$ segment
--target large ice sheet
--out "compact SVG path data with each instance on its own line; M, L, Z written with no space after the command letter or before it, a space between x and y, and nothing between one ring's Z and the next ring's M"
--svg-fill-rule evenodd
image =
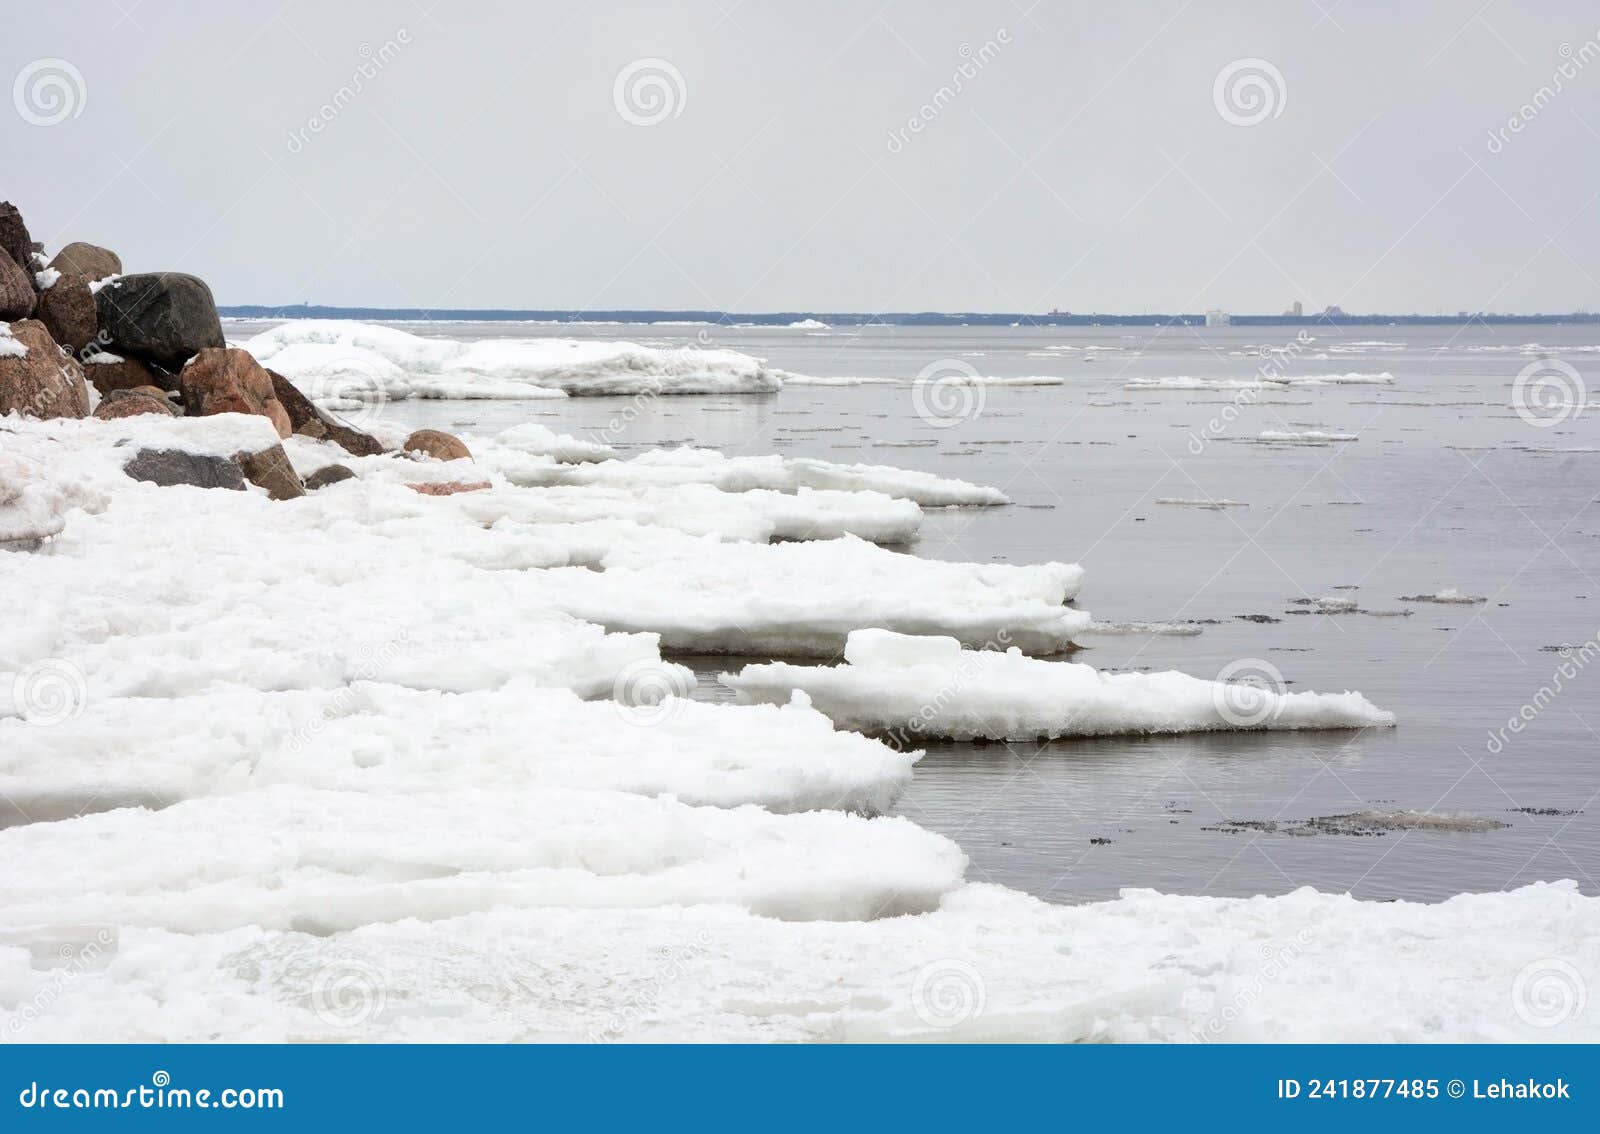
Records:
M782 381L758 359L729 350L687 348L663 351L626 342L556 339L495 339L468 341L419 337L397 329L348 321L299 319L261 333L243 344L261 363L306 386L312 397L352 398L461 397L541 397L607 394L763 393L778 390Z
M1445 903L1369 902L1304 889L1276 898L1183 897L1128 890L1116 901L1056 907L990 885L969 885L946 896L936 912L864 922L778 921L728 906L603 909L501 909L447 920L382 922L328 936L245 927L211 935L89 925L0 933L0 1026L24 1041L257 1041L760 1041L1592 1042L1600 1039L1600 1017L1581 1010L1582 981L1600 965L1600 901L1562 882L1453 898Z
M337 791L281 785L243 793L186 801L155 811L131 808L12 828L0 840L0 928L107 923L212 933L245 925L326 933L406 919L434 920L500 908L732 905L772 918L852 920L926 911L961 883L967 859L954 844L901 818L864 818L830 810L778 815L757 807L713 808L613 791L546 788L517 790L444 787L432 794Z
M801 488L876 492L929 507L1005 505L1009 499L997 489L917 471L860 464L845 465L808 458L786 458L774 455L729 457L712 450L685 447L671 450L653 450L626 461L609 461L575 467L553 459L527 459L501 467L512 483L526 486L577 485L628 487L708 484L732 493L760 489L792 493Z
M806 656L836 656L851 631L863 627L880 627L910 634L947 634L971 646L1013 645L1030 654L1063 653L1090 620L1088 613L1062 605L1076 596L1084 574L1079 565L1056 563L1025 566L944 562L893 552L849 536L835 540L764 545L683 539L649 548L621 547L604 557L599 572L570 569L547 572L541 581L552 604L580 618L617 630L647 630L660 635L664 648L693 652Z
M517 792L539 787L590 788L675 797L687 803L726 807L755 803L778 813L830 808L871 814L886 811L909 782L918 752L901 752L852 732L835 730L826 717L808 708L706 704L688 699L692 679L675 666L646 661L622 669L608 700L582 701L571 692L517 679L500 688L455 694L363 681L340 688L269 692L230 684L179 698L109 698L88 700L81 715L38 728L21 718L0 718L0 811L16 819L51 819L128 803L167 803L291 782L332 790L432 794L451 787Z
M849 634L843 666L825 667L781 663L757 664L720 678L747 702L786 703L797 689L840 727L914 740L920 737L1010 739L1231 730L1391 727L1396 719L1356 693L1281 692L1252 685L1203 680L1178 672L1112 674L1084 664L1030 659L1014 648L1003 652L969 650L950 637L914 637L877 630L859 630Z

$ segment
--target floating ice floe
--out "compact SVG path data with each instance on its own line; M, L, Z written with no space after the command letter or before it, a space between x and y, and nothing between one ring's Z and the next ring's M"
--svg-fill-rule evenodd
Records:
M1249 503L1225 498L1159 498L1155 503L1159 505L1196 507L1208 510L1219 510L1231 507L1247 507Z
M299 320L263 332L242 345L263 364L304 385L311 396L356 399L420 397L560 397L566 395L629 394L756 393L778 390L782 381L760 360L731 350L690 348L659 350L631 343L560 339L487 339L467 342L421 337L388 327L345 321Z
M938 378L931 381L931 385L961 387L989 386L1004 387L1060 386L1066 381L1063 377L1043 375L1009 377L969 374L957 371L941 371ZM784 385L807 386L855 386L878 385L912 387L918 383L912 378L859 377L855 376L812 376L783 372Z
M737 675L725 674L720 678L746 702L783 704L798 690L839 726L904 740L925 737L998 740L1246 729L1320 729L1394 726L1395 718L1358 694L1282 693L1249 685L1202 680L1178 672L1110 674L1084 664L1033 660L1016 651L969 651L953 638L912 636L863 629L849 635L843 667L811 667L780 663L750 665Z
M1359 440L1357 434L1339 433L1320 430L1288 431L1267 430L1259 432L1255 440L1261 444L1284 445L1323 446L1335 443L1352 442Z
M1389 385L1395 381L1391 373L1353 373L1297 376L1262 376L1248 379L1200 378L1185 376L1134 378L1124 384L1124 389L1185 391L1194 390L1264 390L1329 386L1362 385Z
M608 461L574 467L556 460L528 460L501 466L509 481L520 486L587 485L624 488L707 484L730 493L759 489L793 493L801 488L876 492L929 507L1002 505L1009 502L1004 493L994 488L914 470L863 464L844 465L811 458L786 458L774 455L729 457L713 450L685 447L669 450L652 450L626 461Z
M1479 604L1487 602L1487 598L1483 596L1464 595L1456 588L1442 588L1436 592L1402 596L1399 601L1408 602L1422 602L1444 604Z

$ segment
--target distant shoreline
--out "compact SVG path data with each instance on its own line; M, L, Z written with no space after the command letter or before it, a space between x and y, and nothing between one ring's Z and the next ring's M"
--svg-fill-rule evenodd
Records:
M805 311L747 314L707 311L586 311L564 310L382 308L299 305L238 305L218 307L221 317L239 319L349 319L369 321L666 324L719 326L784 327L813 320L832 326L1010 326L1071 327L1104 326L1205 326L1205 314L1043 314L931 312L879 313ZM1587 324L1600 323L1600 313L1520 315L1502 314L1445 315L1347 314L1335 315L1230 315L1232 326L1351 326L1410 325L1459 326L1477 323L1485 326Z

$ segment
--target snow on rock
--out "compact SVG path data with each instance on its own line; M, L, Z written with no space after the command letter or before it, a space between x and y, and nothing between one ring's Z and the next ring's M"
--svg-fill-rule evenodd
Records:
M15 338L8 323L0 320L0 357L27 357L28 349L25 343Z
M485 397L620 394L755 393L776 391L782 382L761 360L729 350L695 349L658 350L631 343L554 339L490 339L467 342L416 336L393 328L347 321L299 319L262 333L243 344L257 359L320 398L334 392L343 397Z
M912 637L880 630L859 630L849 634L843 667L809 667L783 663L757 664L720 678L746 702L785 703L797 689L839 726L879 735L997 740L1245 729L1315 729L1393 726L1394 716L1375 707L1359 694L1281 693L1252 686L1204 680L1176 672L1111 674L1084 664L1033 660L1012 647L1005 652L965 650L954 637Z
M923 507L984 506L1007 504L1009 499L997 489L918 471L862 464L843 465L812 458L785 458L777 455L728 457L717 451L686 447L670 450L652 450L626 461L609 461L572 467L553 459L532 459L504 469L509 480L518 485L599 485L623 487L708 484L730 493L759 489L793 493L801 488L875 492L915 502Z
M719 545L709 538L668 541L651 548L620 547L603 558L599 572L571 568L544 573L551 604L580 618L617 630L646 630L659 634L665 648L692 652L830 657L838 652L853 629L865 626L885 627L910 634L948 634L971 646L1007 641L1032 654L1055 654L1070 648L1074 635L1089 623L1089 614L1061 605L1076 595L1084 574L1077 564L984 565L928 560L893 552L852 537L801 543Z

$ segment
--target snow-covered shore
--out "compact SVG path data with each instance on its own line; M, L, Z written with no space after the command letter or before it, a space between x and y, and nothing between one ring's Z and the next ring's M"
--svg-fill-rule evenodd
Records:
M960 847L903 819L885 817L920 757L841 729L801 698L783 706L691 703L692 674L661 649L828 655L864 626L1055 653L1089 622L1070 602L1085 582L1075 564L1004 566L925 561L874 544L914 538L922 506L985 503L982 487L877 469L690 452L619 461L596 444L527 429L470 441L475 460L359 456L297 433L282 448L301 475L340 462L354 475L298 498L130 480L123 467L142 448L225 455L280 443L266 417L222 413L212 417L0 422L0 530L43 541L37 551L0 551L0 592L14 597L0 626L0 789L13 812L0 836L0 1036L26 1040L1459 1040L1600 1039L1593 1013L1547 1028L1528 1002L1529 975L1600 966L1600 901L1561 883L1428 905L1365 902L1303 890L1276 898L1173 897L1135 890L1114 901L1065 908L968 880ZM1064 666L995 654L985 665Z

